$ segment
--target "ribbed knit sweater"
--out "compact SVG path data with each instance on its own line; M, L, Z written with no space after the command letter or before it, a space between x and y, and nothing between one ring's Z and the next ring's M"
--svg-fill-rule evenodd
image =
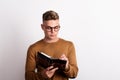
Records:
M56 42L50 43L45 42L43 39L29 46L27 53L26 63L25 72L25 80L68 80L70 78L75 78L77 76L78 70L77 64L75 51L74 44L70 41L69 41L59 38L60 39ZM45 68L41 67L36 67L36 58L38 50L39 52L43 52L50 56L52 56L54 58L60 58L62 54L65 54L69 61L69 69L67 70L61 71L57 70L52 78L48 79L44 78L41 74L41 71Z

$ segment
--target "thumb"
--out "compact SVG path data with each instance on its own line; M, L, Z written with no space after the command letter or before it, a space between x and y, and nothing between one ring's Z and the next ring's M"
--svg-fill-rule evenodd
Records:
M54 68L50 71L56 72L54 71L58 70L58 67Z

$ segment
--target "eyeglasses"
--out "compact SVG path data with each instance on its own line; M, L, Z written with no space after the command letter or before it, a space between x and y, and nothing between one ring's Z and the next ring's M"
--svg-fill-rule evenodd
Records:
M55 32L59 31L60 26L59 25L54 27L49 26L45 26L45 28L48 32L54 29Z

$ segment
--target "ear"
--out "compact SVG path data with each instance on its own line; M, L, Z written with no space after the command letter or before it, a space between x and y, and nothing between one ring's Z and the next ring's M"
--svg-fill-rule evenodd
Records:
M44 29L43 24L41 24L41 27L43 31Z

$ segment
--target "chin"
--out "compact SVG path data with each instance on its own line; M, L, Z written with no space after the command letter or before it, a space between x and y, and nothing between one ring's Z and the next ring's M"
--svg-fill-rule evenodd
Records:
M49 39L53 40L57 38L58 37L49 37Z
M48 39L53 40L57 38L51 37Z

